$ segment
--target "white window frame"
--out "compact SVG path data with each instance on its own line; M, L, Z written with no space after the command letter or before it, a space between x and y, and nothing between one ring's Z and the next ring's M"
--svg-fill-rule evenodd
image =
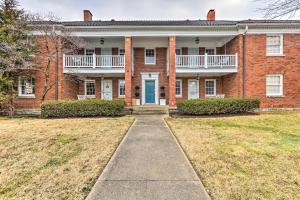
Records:
M87 51L91 50L92 52L93 50L93 54L92 55L96 53L95 52L95 48L90 48L86 49L85 47L85 50L84 55L87 55ZM91 56L91 55L90 55L90 56Z
M182 55L182 48L177 48L176 47L175 52L176 53L177 50L178 52L179 50L180 54L176 54L177 55Z
M210 47L212 48L205 48L205 53L206 55L206 50L210 49L208 50L214 50L214 54L212 55L216 55L216 48Z
M124 55L125 55L125 51L125 49L123 48L119 48L119 55ZM124 52L123 54L121 54L121 53L122 49Z
M205 79L205 96L208 97L215 97L216 95L216 79ZM206 82L208 82L209 81L213 81L214 83L214 94L208 94L206 93L207 85L206 87Z
M266 75L266 96L269 97L282 97L283 95L283 75L281 74L268 74L270 75ZM273 77L275 76L280 77L280 83L279 85L275 84L277 85L268 85L267 80L268 77ZM280 93L276 94L267 93L267 86L280 86Z
M36 78L32 77L20 76L18 79L18 96L21 97L35 98L35 93L31 94L22 94L22 89L21 80L27 78L25 79L29 79L30 78L31 80ZM34 86L32 87L35 87L35 83Z
M125 96L125 94L123 95L120 94L120 83L123 82L124 82L124 86L126 89L125 79L119 79L118 82L118 97L120 98L124 98Z
M156 49L154 48L145 48L144 55L145 61L145 65L155 65L156 63ZM146 57L146 51L149 50L154 50L154 62L152 63L147 63L146 60L147 60Z
M283 48L284 43L283 38L283 34L267 34L266 36L266 55L269 56L281 56L285 55L283 54L283 50L284 46ZM279 36L280 38L280 52L278 53L269 53L268 50L268 40L267 38L270 36Z
M176 79L175 86L175 94L176 92L176 82L179 81L180 83L180 94L176 94L176 97L182 97L182 79Z
M87 97L91 98L95 98L96 96L96 81L94 80L86 79L84 83L84 95ZM87 83L94 83L95 87L95 95L87 95Z

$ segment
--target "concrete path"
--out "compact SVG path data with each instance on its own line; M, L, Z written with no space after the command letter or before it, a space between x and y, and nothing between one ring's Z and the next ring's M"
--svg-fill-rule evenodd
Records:
M123 140L101 175L86 200L142 200L146 199L157 200L179 200L210 199L197 175L170 131L163 120L163 116L149 116L137 116L137 119Z

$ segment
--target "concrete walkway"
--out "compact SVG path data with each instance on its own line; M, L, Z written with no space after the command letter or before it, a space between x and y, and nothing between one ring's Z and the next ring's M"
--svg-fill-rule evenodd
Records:
M157 200L179 200L210 199L198 177L176 141L163 120L163 116L147 115L149 116L137 116L137 119L120 145L110 161L97 181L91 192L87 198L89 200L142 200L146 199Z

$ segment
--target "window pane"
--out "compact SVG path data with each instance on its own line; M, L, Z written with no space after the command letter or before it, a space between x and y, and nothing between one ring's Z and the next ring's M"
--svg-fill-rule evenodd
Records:
M120 49L119 55L125 55L125 49Z
M175 51L176 55L181 55L181 49L176 49L176 53Z
M86 55L93 55L95 51L93 50L95 49L86 49Z
M155 50L153 49L146 49L145 55L146 53L145 59L145 63L148 64L154 64L155 62Z
M24 77L20 78L20 88L18 88L22 91L20 91L21 95L34 95L35 93L35 82L34 78L28 77Z
M124 80L120 80L119 83L119 94L120 96L124 96L125 94L125 81Z
M86 82L86 95L95 95L95 82Z
M209 55L215 55L215 50L213 49L205 49L205 52Z
M272 54L273 53L280 53L281 49L281 36L267 36L267 52Z
M270 75L266 77L266 95L282 95L282 82L281 75Z
M177 96L181 96L181 81L177 80L176 83L176 94Z
M215 81L211 80L212 81L206 81L205 83L205 87L206 95L215 95Z

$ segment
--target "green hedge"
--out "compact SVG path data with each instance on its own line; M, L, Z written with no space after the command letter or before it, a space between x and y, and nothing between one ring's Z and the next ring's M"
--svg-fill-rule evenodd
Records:
M56 118L79 117L83 117L104 116L118 116L123 114L125 103L123 100L114 100L110 101L104 100L85 100L79 101L48 101L43 103L41 107L41 116L44 118Z
M187 100L177 103L177 107L178 111L180 114L191 115L202 115L223 114L229 114L244 113L254 111L254 109L259 108L260 101L256 99L240 99L227 98L223 99L203 99Z

